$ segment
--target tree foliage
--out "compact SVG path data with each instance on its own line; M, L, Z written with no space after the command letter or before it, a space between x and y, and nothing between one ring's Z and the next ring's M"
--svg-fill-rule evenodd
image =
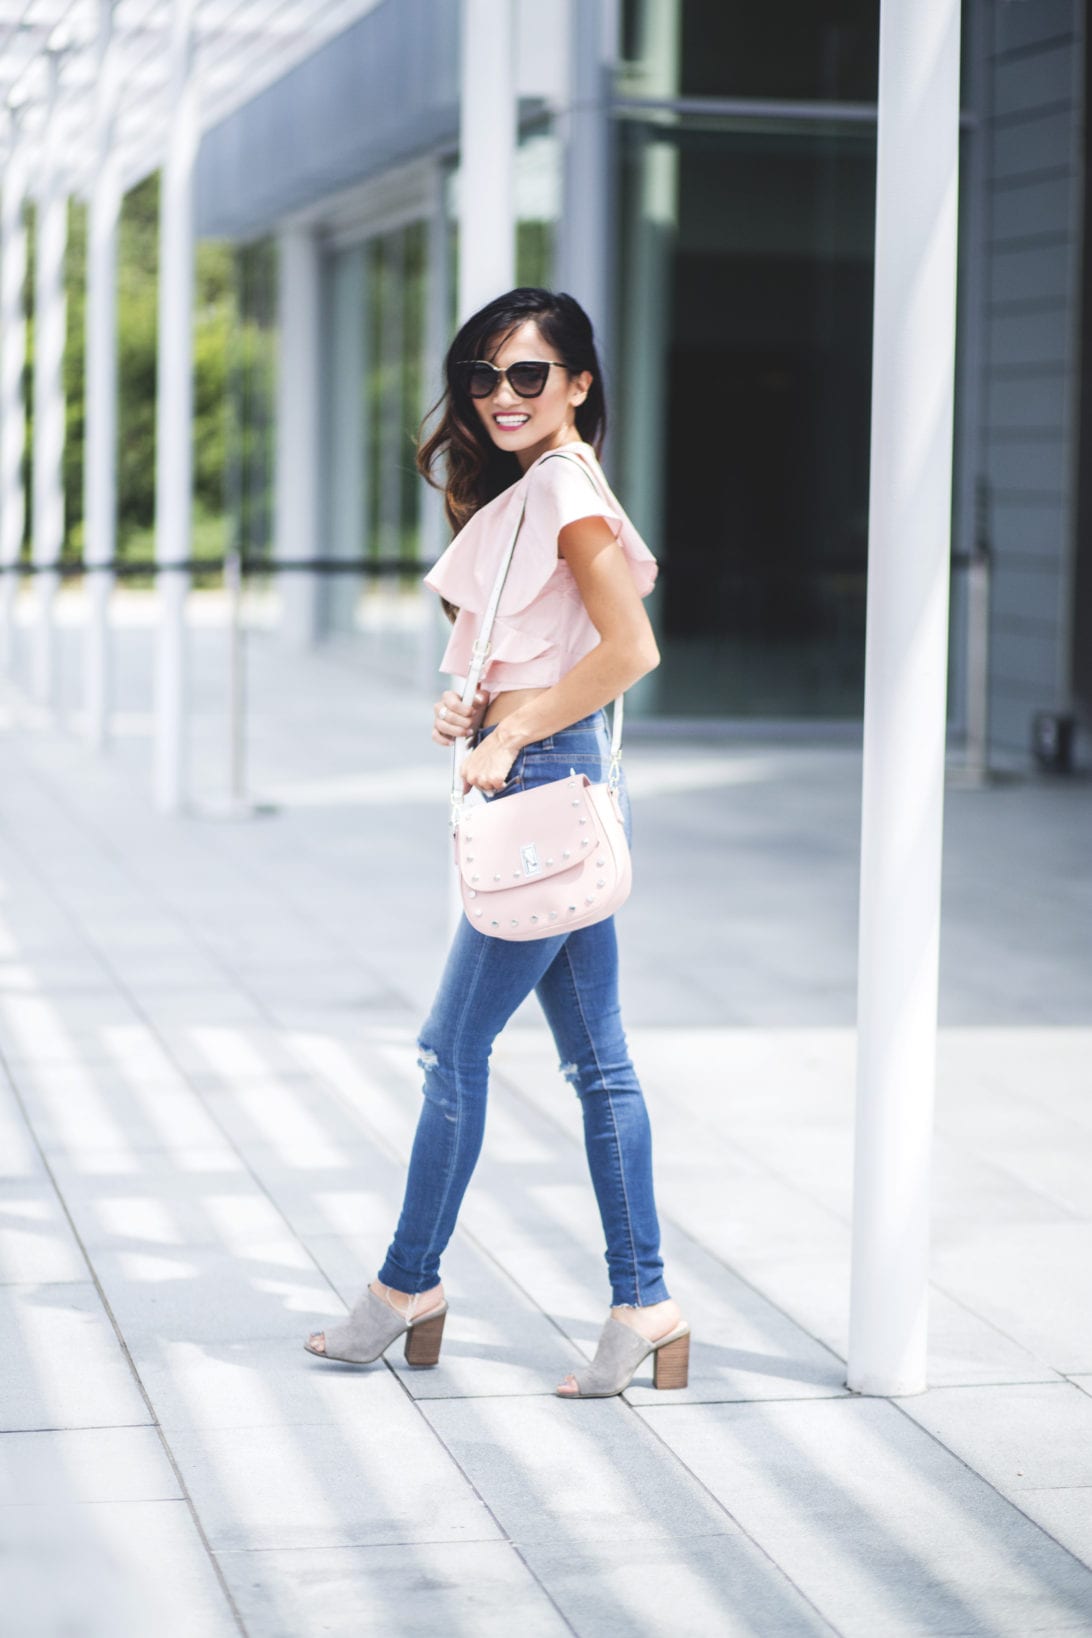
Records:
M117 533L119 557L150 556L153 547L155 504L159 181L154 174L129 192L123 201L118 232L117 293L118 440L117 453ZM199 244L196 255L193 345L194 371L194 555L217 555L224 546L229 417L229 371L233 347L267 378L271 367L271 341L267 327L236 309L232 246L208 242ZM84 547L85 368L87 206L74 200L70 205L65 275L67 313L64 382L66 401L66 438L64 454L65 556L78 558ZM27 337L27 450L33 447L34 252L33 209L28 218ZM32 527L30 486L28 481L27 545Z

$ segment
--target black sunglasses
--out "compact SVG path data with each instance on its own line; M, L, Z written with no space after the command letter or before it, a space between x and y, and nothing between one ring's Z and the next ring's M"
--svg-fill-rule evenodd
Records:
M496 390L502 378L506 378L515 393L522 398L532 398L541 395L546 385L551 367L568 368L558 361L519 361L502 370L484 360L468 360L457 363L461 381L472 398L483 399L492 395Z

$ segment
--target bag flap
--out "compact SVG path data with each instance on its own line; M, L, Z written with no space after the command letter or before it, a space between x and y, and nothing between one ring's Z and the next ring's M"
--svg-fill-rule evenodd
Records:
M541 881L579 867L601 841L597 817L585 794L592 783L582 773L478 806L464 815L455 838L462 881L479 892L498 891L529 881Z

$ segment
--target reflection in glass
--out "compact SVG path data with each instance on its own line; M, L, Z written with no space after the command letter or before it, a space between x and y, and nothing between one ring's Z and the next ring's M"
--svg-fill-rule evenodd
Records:
M875 101L877 86L879 0L768 0L763 4L726 4L724 0L624 0L620 88L625 95L647 97L662 94L655 88L665 48L673 50L679 61L678 92L685 96L720 96L829 101Z
M654 612L667 662L657 674L656 708L671 714L852 715L861 710L868 478L875 133L866 125L823 136L623 122L622 468L627 503L665 566Z

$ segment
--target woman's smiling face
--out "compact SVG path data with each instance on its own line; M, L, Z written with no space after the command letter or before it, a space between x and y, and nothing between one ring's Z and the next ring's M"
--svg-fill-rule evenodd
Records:
M471 400L495 445L516 455L524 470L549 448L557 447L576 438L575 409L586 397L594 377L587 371L572 375L564 368L551 368L541 395L525 399L513 390L506 376L498 378L491 396ZM520 361L548 361L561 365L557 350L543 337L534 321L526 321L497 343L491 343L483 356L500 370Z

